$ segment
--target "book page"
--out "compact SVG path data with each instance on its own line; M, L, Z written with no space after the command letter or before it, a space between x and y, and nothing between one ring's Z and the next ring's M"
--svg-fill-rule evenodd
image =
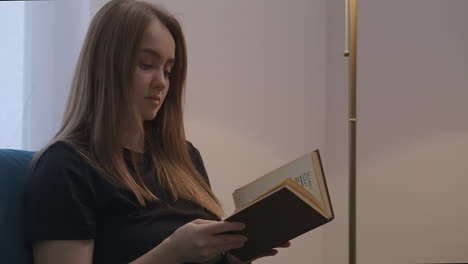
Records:
M300 176L293 177L293 181L294 180L299 184L310 192L323 204L322 197L318 182L317 177L314 170L311 171L306 171L299 175Z
M290 178L294 180L312 194L319 202L323 204L322 195L318 183L317 176L315 172L314 165L312 158L313 153L309 153L267 174L244 186L238 189L233 194L234 202L237 209L247 204L263 194L284 180Z
M323 174L321 159L319 153L316 153L319 155L314 155L313 158L315 170L319 184L322 195L322 200L324 201L323 206L324 204L324 209L326 212L327 217L330 218L334 217L331 202L329 198L329 194L327 188L326 180L324 175Z

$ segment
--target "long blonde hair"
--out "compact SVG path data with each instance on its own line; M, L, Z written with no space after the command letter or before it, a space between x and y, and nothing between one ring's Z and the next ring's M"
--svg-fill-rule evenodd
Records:
M123 155L123 147L119 141L122 136L122 120L118 118L130 113L134 114L135 126L139 132L135 138L144 145L145 152L150 156L160 183L174 200L179 199L191 200L219 217L223 215L222 207L207 183L194 166L185 137L183 118L183 99L187 68L187 59L185 39L179 22L160 7L142 1L126 0L114 0L109 2L100 9L91 22L76 67L61 127L53 139L36 155L36 161L47 147L56 142L61 141L69 144L107 180L128 187L134 194L140 204L145 207L147 201L159 199L145 185L140 177L132 177L125 163ZM153 19L159 19L169 30L175 42L175 64L170 77L170 86L165 100L154 120L141 122L128 99L131 80L137 49L146 28ZM138 163L137 156L132 154L133 165Z

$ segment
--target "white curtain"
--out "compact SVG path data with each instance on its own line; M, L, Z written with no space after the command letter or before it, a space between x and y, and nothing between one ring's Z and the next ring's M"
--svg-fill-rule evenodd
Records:
M22 2L0 2L0 102L0 148L16 148L21 146L21 133L23 110L22 106L23 94L23 78L24 72L23 68L24 54L24 8L25 4Z
M14 148L30 150L38 150L51 139L59 127L74 68L90 19L90 0L60 0L58 1L33 1L20 3L1 3L1 12L13 15L7 16L1 16L0 20L3 26L1 34L7 30L15 32L20 32L14 40L9 39L9 45L6 49L2 43L2 52L8 54L15 54L17 63L0 63L1 70L16 67L13 71L19 76L12 78L12 85L2 87L0 91L1 134L0 141L0 148ZM17 5L14 15L12 8L13 4Z

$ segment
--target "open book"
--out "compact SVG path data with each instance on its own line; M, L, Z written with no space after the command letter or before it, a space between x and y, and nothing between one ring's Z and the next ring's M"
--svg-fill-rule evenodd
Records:
M241 222L246 223L246 228L238 233L248 236L248 240L242 248L232 250L228 252L245 262L279 245L331 221L334 217L333 210L319 152L316 150L288 163L277 169L234 191L233 196L236 208L233 214L224 219L224 221Z

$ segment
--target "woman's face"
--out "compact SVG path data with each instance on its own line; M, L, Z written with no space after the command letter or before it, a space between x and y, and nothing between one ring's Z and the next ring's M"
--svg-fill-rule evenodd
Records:
M131 86L132 101L137 107L143 120L153 120L161 107L167 94L168 90L170 86L169 79L175 60L175 42L169 30L158 20L154 19L148 26L144 34L136 55L136 59Z

